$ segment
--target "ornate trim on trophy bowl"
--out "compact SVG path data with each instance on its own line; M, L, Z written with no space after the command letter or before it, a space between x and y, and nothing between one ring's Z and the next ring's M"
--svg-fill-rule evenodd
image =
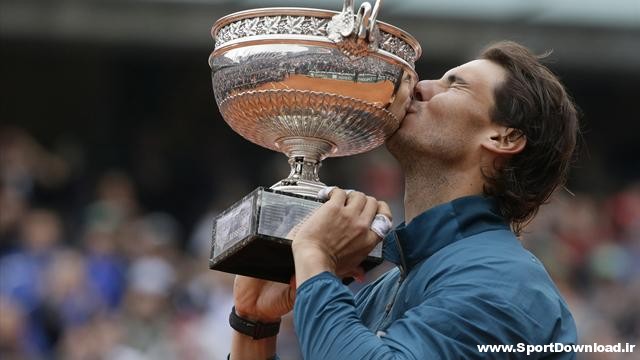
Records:
M288 35L316 37L324 40L328 39L329 34L326 27L330 22L332 17L338 14L337 12L317 9L295 8L265 8L244 11L232 14L218 20L213 27L211 33L215 40L216 49L235 44L239 41L249 41L257 37L262 39L266 36L275 35L281 38ZM376 21L379 29L379 39L377 39L379 49L399 57L412 67L414 63L421 55L421 48L417 40L407 33L400 29L384 22Z

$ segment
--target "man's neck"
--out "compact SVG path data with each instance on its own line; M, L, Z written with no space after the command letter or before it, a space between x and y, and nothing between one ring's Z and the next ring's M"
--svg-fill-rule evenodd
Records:
M481 175L474 172L448 168L448 167L431 164L422 164L422 166L415 165L404 169L405 175L405 193L404 197L405 217L405 223L409 223L414 218L423 212L438 205L445 203L464 196L475 195L481 194L483 190L483 180Z

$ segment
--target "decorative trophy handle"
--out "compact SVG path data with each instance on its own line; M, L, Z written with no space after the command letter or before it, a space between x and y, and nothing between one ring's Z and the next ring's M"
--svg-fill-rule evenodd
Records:
M359 24L359 28L357 34L359 39L366 39L370 29L369 28L371 17L372 8L370 3L366 2L361 5L359 9L357 17L357 23Z
M359 10L359 16L362 12L362 18L360 22L360 26L358 32L358 37L363 40L366 37L369 42L375 44L375 48L377 48L377 40L374 36L374 31L376 24L377 17L379 13L383 0L376 0L372 10L370 3L366 2L362 4Z
M345 0L343 6L342 13L344 13L350 10L351 13L355 12L354 11L354 0Z
M377 49L377 38L375 29L376 21L378 15L382 4L382 0L377 0L373 6L368 2L364 2L360 7L356 15L353 0L345 0L343 6L342 12L334 16L327 26L327 30L328 36L331 40L340 45L344 52L349 55L354 57L363 56L367 50L374 51ZM347 42L355 32L356 36L351 43ZM364 44L362 40L365 40Z
M370 21L372 27L375 26L376 20L380 10L383 0L376 0L376 2L374 5L371 16Z

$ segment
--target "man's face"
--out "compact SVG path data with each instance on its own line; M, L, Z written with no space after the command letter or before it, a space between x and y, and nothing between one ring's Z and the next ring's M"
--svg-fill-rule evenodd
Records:
M403 164L427 158L441 161L450 166L477 166L481 150L481 143L491 136L490 130L496 125L491 123L490 112L494 105L494 90L505 80L506 72L501 66L487 60L475 60L449 70L441 79L420 81L415 88L413 100L399 129L387 142L388 150Z

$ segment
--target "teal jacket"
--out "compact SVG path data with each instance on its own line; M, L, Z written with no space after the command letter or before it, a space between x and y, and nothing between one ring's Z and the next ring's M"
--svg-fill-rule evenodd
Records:
M517 351L529 345L560 343L566 345L577 344L575 324L567 306L540 261L524 248L512 232L491 199L479 196L469 196L440 205L425 212L406 225L401 225L384 240L384 257L398 266L354 295L333 274L326 272L309 279L298 288L294 311L294 321L302 353L305 360L394 359L485 359L490 358L575 359L575 353L554 352L526 354ZM501 345L513 345L513 353L481 353L477 345Z

